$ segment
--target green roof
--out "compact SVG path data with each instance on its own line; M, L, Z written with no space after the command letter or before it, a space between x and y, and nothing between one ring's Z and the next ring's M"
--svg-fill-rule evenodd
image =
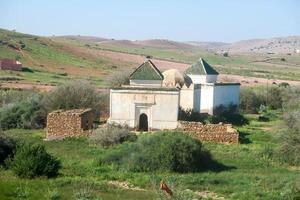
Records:
M186 74L201 75L218 75L219 73L203 59L201 57L197 62L192 65L186 70Z
M163 76L162 74L154 64L152 61L148 60L142 64L130 75L130 79L133 80L163 80Z

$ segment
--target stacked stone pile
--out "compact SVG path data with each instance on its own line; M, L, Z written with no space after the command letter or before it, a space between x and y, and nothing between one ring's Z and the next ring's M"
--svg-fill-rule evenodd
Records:
M90 133L90 129L92 128L93 118L93 114L91 109L76 109L72 110L66 110L68 111L59 110L49 113L47 117L47 140L60 139L62 139L66 137L75 137L88 136Z
M203 124L200 122L196 122L180 121L179 124L179 128L180 128L188 135L196 139L198 139L202 141L211 141L223 143L238 143L239 134L238 134L237 130L233 128L231 124L221 124L223 123L217 124Z

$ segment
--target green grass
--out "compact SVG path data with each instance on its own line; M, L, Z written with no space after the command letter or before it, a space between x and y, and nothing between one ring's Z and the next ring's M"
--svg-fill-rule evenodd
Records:
M83 51L78 51L78 47L76 46L54 41L49 38L30 35L0 29L0 59L5 58L17 59L21 61L24 67L32 69L34 73L24 72L13 72L0 70L1 77L17 77L19 82L24 82L49 84L55 84L63 82L70 79L88 79L97 86L104 86L107 84L102 81L105 80L105 74L110 74L113 68L121 66L123 65L121 63L113 61L97 56L91 55ZM9 45L13 45L21 49L21 51L17 51ZM62 77L58 75L66 72L68 72L68 76ZM22 49L20 44L25 45ZM126 62L123 66L127 66Z
M173 190L181 190L190 189L194 191L207 191L215 192L218 196L222 196L228 199L286 199L293 185L300 181L299 169L292 169L288 166L280 163L264 154L266 148L273 148L277 146L274 131L281 119L275 118L268 122L258 122L255 115L247 115L250 120L250 124L242 127L237 127L241 135L241 144L237 145L228 145L204 142L204 146L209 149L216 160L229 167L229 169L219 172L213 172L209 171L200 173L189 173L185 174L173 173L131 173L117 170L117 167L110 165L99 165L98 160L101 155L111 149L106 149L96 146L90 145L88 141L84 138L76 139L68 139L61 141L43 141L46 133L42 130L8 130L6 133L21 140L45 144L48 151L61 159L63 167L60 172L59 177L51 179L39 178L30 180L17 178L8 170L0 169L0 199L18 199L17 196L27 192L30 199L37 199L54 191L58 192L63 199L70 199L78 190L75 188L86 188L92 196L107 199L154 199L160 180L162 179L166 180ZM146 191L141 191L125 190L107 183L113 181L128 182L133 185L146 189Z

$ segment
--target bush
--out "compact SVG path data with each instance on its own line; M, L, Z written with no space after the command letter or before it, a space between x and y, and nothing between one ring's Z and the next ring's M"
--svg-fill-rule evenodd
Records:
M44 107L41 103L43 96L39 94L36 94L31 97L16 103L9 104L0 109L0 124L2 129L19 128L41 128L45 126L47 113Z
M18 176L24 178L33 178L38 176L42 176L53 177L58 175L58 172L61 167L61 163L58 159L51 155L46 151L45 147L39 144L21 143L17 145L16 151L14 157L6 162L7 166Z
M101 145L101 146L106 147L122 143L122 142L127 141L127 140L132 141L136 140L136 135L130 132L128 128L129 127L123 126L111 125L107 125L107 127L103 128L99 128L93 131L93 133L90 137L90 142Z
M3 134L5 133L0 132L0 164L3 164L5 159L12 155L15 149L16 145L15 141L11 138L5 135Z
M34 94L37 93L33 90L16 90L12 89L6 90L1 90L0 88L0 107L3 107L9 104L13 103L17 103L21 101L25 100L30 97Z
M188 109L186 110L180 107L179 110L178 116L178 120L188 121L203 122L203 124L209 115L205 113L201 113L193 111L192 109Z
M215 167L214 163L209 152L204 149L201 142L181 133L173 132L163 132L161 133L144 135L138 138L137 142L131 143L124 143L117 149L106 154L99 162L104 163L117 164L121 169L136 172L161 171L186 172L195 172L208 169Z
M261 105L265 104L265 101L263 96L261 95L256 94L256 93L249 89L242 89L240 93L240 110L245 113L250 113L254 114L258 113L259 109Z
M129 79L130 73L127 71L118 71L120 72L115 72L108 80L109 83L111 87L120 87L122 85L128 85L129 83Z
M281 133L280 141L280 145L278 149L277 148L277 152L281 161L288 163L292 165L300 165L300 108L299 110L287 112L284 117L284 121L287 128Z
M47 95L45 97L43 103L48 110L51 111L61 109L71 109L88 108L92 108L95 114L95 117L98 117L100 112L100 95L92 85L85 81L72 81L63 84L59 86Z
M283 100L282 98L283 92L279 87L273 87L268 91L267 106L268 106L272 109L280 109L282 108Z
M283 129L280 135L279 142L279 146L276 150L276 154L280 159L282 161L287 163L291 165L300 165L300 103L299 105L300 99L300 87L295 89L290 89L284 93L283 105L284 113L283 119L284 123L285 129Z
M226 123L230 123L236 125L243 125L248 123L248 121L243 115L238 112L238 109L236 105L232 105L226 106L220 105L214 109L214 114L215 115L211 116L210 122L213 123L219 123L221 122Z

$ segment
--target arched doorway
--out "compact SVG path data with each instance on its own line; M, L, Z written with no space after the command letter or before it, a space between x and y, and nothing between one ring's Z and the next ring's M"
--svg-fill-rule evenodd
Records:
M142 113L139 118L139 131L148 131L148 118L146 114Z

